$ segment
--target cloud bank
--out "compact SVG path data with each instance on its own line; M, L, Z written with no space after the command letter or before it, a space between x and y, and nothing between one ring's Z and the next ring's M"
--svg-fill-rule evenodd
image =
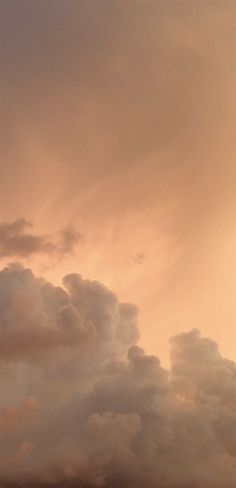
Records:
M145 486L159 488L234 488L236 480L236 364L222 357L217 346L212 340L202 337L197 329L175 336L171 341L171 371L163 369L157 356L149 356L138 346L137 309L134 305L119 302L116 296L100 283L83 279L77 274L66 275L62 287L56 287L19 264L12 264L0 271L0 376L1 380L0 425L0 488L13 486L30 487L34 486L119 487L141 488Z

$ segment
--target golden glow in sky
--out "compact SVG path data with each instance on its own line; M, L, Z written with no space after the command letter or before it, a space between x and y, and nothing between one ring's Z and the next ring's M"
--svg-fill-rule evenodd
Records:
M3 386L0 398L0 488L39 486L81 487L168 488L234 488L236 480L235 406L236 350L236 259L236 162L236 2L232 0L9 0L0 2L0 96L1 118L0 143L1 164L0 185L0 379Z

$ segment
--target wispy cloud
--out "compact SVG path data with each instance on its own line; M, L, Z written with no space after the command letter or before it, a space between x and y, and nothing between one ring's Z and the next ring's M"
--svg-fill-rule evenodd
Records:
M10 223L5 222L0 224L0 257L5 258L10 258L14 257L19 258L27 258L33 255L38 254L51 255L49 256L70 254L78 244L81 238L81 234L71 226L61 230L56 236L46 235L37 235L30 231L33 227L32 223L23 218L20 218Z

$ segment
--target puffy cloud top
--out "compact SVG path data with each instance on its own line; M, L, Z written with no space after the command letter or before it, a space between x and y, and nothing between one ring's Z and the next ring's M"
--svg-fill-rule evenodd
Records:
M194 330L171 339L171 368L169 372L163 369L157 357L147 355L137 344L137 308L129 304L120 304L116 296L100 283L86 280L75 274L65 276L63 287L56 287L41 278L35 277L31 270L13 263L0 272L0 368L1 390L0 425L0 472L1 486L39 486L124 487L137 488L146 486L158 488L234 488L236 480L236 444L234 435L236 424L236 364L221 357L217 345Z

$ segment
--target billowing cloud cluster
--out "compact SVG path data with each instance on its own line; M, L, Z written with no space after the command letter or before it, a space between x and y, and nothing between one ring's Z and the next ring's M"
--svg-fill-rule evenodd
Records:
M174 337L171 341L171 367L169 372L163 369L157 357L147 355L137 344L137 309L132 305L119 303L116 296L100 283L82 279L76 274L66 276L62 287L56 287L18 264L13 264L0 271L0 378L1 382L0 423L0 486L57 486L153 488L234 488L236 481L236 364L223 358L214 342L201 336L197 329Z
M8 257L17 257L26 258L35 254L43 254L51 256L55 254L63 255L69 253L71 253L80 240L81 236L72 226L64 229L59 232L59 235L55 241L52 236L44 235L36 235L28 231L27 229L32 228L32 224L23 218L19 218L12 223L5 222L0 224L0 258Z

